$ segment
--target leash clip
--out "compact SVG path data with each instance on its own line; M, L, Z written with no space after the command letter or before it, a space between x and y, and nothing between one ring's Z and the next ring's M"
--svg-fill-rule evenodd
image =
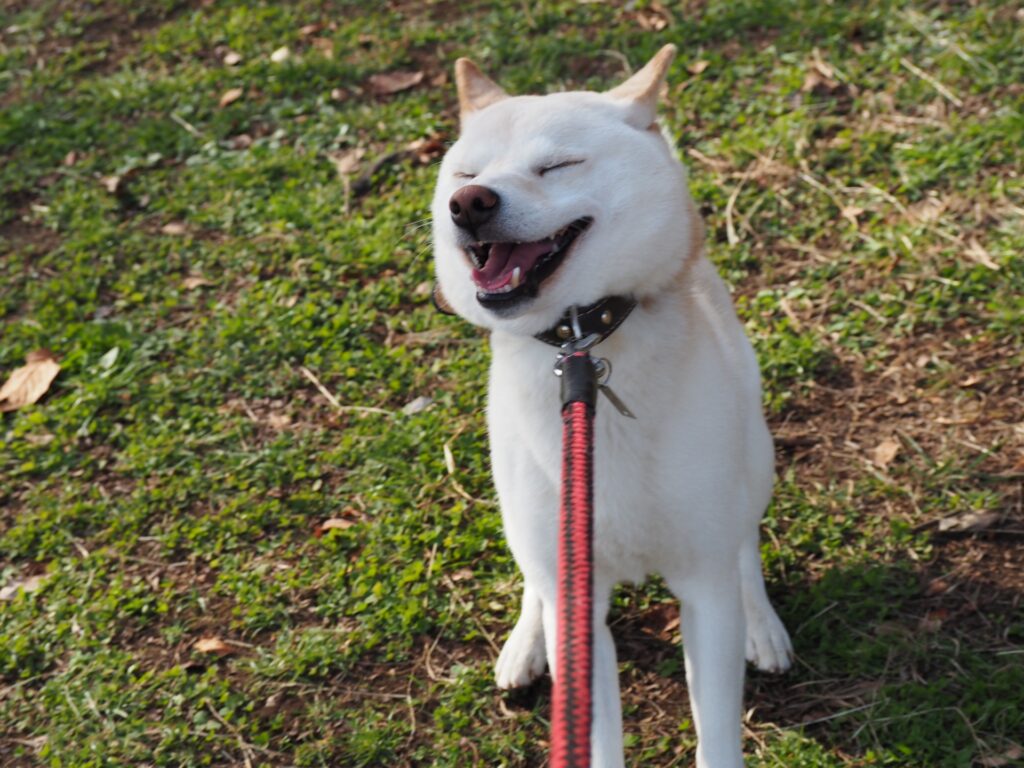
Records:
M552 372L558 377L566 376L563 380L563 405L571 399L582 399L593 406L595 397L583 394L596 388L606 397L620 414L631 419L637 418L609 385L612 369L611 362L606 358L590 356L589 350L602 340L602 336L594 332L583 337L577 305L572 305L569 310L574 337L562 344ZM570 376L577 378L581 375L580 363L585 362L590 364L586 383L580 382L581 390L577 387L575 382L567 382L567 369Z

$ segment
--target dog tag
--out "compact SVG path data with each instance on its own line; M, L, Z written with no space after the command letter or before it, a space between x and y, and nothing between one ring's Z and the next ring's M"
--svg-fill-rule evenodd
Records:
M610 387L604 384L599 384L599 389L607 398L620 414L629 418L636 419L636 417L625 404Z

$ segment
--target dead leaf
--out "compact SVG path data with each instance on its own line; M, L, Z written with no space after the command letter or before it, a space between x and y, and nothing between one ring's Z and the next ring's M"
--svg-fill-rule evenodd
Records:
M8 379L0 389L0 412L6 412L37 402L47 391L60 370L60 366L51 352L47 350L36 350L28 354L25 365L14 370Z
M270 413L267 418L267 422L271 428L279 431L285 429L291 425L292 421L291 417L287 414L277 413Z
M979 532L989 529L1001 519L1001 513L994 511L969 511L954 516L941 519L938 523L938 531L949 533L964 533Z
M219 99L219 106L223 108L240 99L244 93L244 89L240 88L231 88L224 92Z
M406 404L402 409L402 413L406 415L413 415L421 412L427 409L433 402L432 398L425 396L419 396Z
M118 175L111 175L109 176L104 176L100 178L100 182L107 191L111 194L118 194L122 181L122 177Z
M290 58L291 54L290 50L286 45L274 50L270 57L271 61L275 63L282 63Z
M196 652L207 654L213 654L221 656L231 655L237 652L237 649L226 643L218 637L214 636L208 636L201 638L194 643L193 648Z
M898 454L901 446L898 441L890 437L883 440L880 444L875 447L872 456L873 463L882 469L886 469Z
M806 93L812 93L819 96L826 96L840 89L842 85L836 78L835 69L822 58L819 51L815 49L806 64L807 70L801 90Z
M49 445L55 438L54 434L46 432L40 433L29 433L24 436L25 441L31 445L38 447Z
M79 156L77 152L71 149L65 156L63 160L63 165L67 167L73 166L77 163Z
M317 23L313 23L302 26L299 30L299 34L304 37L307 37L314 34L318 32L322 29L322 25Z
M42 586L45 581L45 576L41 575L35 575L11 583L0 588L0 601L6 601L13 600L21 590L26 593L32 593L38 590Z
M330 518L318 524L314 527L313 534L317 538L321 537L330 530L345 530L357 524L357 521L341 518Z
M983 757L977 763L985 768L1000 768L1003 766L1008 766L1019 765L1020 758L1024 756L1024 747L1014 744L1001 755L994 755Z
M939 608L929 612L918 621L918 630L927 633L934 633L940 630L950 616L949 610L943 608Z
M968 247L965 252L970 259L994 271L998 271L1001 267L991 257L987 250L981 245L977 239L971 238L968 244Z
M365 154L365 149L357 147L352 149L330 152L327 155L334 165L339 177L343 179L355 172L359 167L359 162Z
M344 101L347 97L347 93L344 89L338 88L333 88L330 93L330 97L332 101Z
M698 60L687 65L687 71L693 75L698 75L707 69L710 64L709 60Z
M314 48L320 52L326 59L333 59L334 55L334 44L331 39L322 37L314 37L311 42Z
M321 529L325 531L335 529L344 530L356 525L356 521L349 520L342 518L330 518L321 523Z
M641 28L647 31L659 32L665 29L670 23L671 16L667 9L660 3L656 1L650 3L648 7L633 12L632 17Z
M182 279L182 287L186 290L193 290L199 287L206 286L211 284L207 279L200 275L195 274L191 274Z
M173 221L161 226L161 233L172 236L182 236L188 231L184 222L177 221Z
M237 66L242 60L242 56L236 52L232 51L228 51L223 58L223 64L227 66Z
M405 149L412 154L416 161L422 165L427 165L440 157L444 153L445 147L444 143L438 135L433 137L417 139L406 145Z
M396 71L395 72L374 74L369 77L369 89L375 95L389 95L409 89L419 84L424 78L424 71Z

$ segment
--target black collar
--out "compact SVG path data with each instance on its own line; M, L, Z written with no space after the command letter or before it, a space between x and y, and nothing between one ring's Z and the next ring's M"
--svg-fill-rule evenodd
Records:
M584 338L592 334L597 334L601 342L619 327L637 305L637 301L631 297L617 296L608 296L588 306L578 308L578 321ZM574 336L570 312L568 309L554 326L534 336L535 338L552 346L561 347ZM456 315L440 291L439 285L435 283L432 293L432 300L436 309L443 314Z
M577 317L583 338L595 333L599 338L598 343L606 338L619 327L637 305L637 301L633 297L617 296L608 296L592 304L579 308ZM561 347L575 336L570 313L568 309L554 326L534 336L535 338L552 346Z

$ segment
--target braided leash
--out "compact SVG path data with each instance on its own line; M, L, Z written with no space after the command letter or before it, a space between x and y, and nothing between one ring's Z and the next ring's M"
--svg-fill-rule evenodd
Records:
M589 768L591 761L593 646L594 532L593 483L594 418L598 391L604 394L621 414L636 418L608 386L612 366L604 358L592 358L588 350L605 338L622 320L602 333L583 333L579 310L574 306L569 309L572 338L563 344L554 371L561 379L563 438L563 459L557 566L555 677L552 697L551 768ZM629 303L626 315L635 303Z
M558 551L558 583L555 676L552 699L551 768L590 768L590 759L592 710L593 628L593 424L597 387L595 368L588 351L572 352L561 360L563 400L563 466Z

